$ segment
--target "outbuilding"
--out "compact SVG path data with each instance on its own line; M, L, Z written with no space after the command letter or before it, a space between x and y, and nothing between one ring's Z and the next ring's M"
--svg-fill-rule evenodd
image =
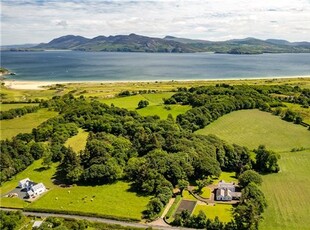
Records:
M27 194L29 198L33 198L45 192L46 190L46 188L43 183L38 183L40 184L33 185L27 193Z

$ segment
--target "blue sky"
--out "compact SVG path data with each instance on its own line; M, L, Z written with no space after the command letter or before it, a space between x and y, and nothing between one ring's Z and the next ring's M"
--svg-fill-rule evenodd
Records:
M235 38L255 37L263 39L272 38L278 38L296 41L310 40L310 0L231 0L169 1L129 1L73 0L69 1L59 0L1 0L1 45L47 42L54 38L68 34L81 35L87 37L94 37L100 35L110 35L135 33L149 36L162 37L169 35L190 38L196 38L208 40L225 40Z

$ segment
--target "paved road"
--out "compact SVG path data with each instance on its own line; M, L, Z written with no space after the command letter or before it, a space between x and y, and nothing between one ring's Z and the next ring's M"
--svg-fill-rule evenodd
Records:
M168 226L170 227L158 226L151 225L153 226L151 226L147 224L131 222L121 221L108 219L102 218L84 216L76 215L62 214L46 213L23 211L23 214L27 216L45 217L49 217L51 216L56 217L67 218L78 219L82 219L87 220L93 222L98 222L110 224L114 224L129 227L133 227L145 229L152 227L153 229L164 230L175 230L184 229L189 230L189 228L180 228L174 227ZM1 210L8 211L16 211L21 209L14 209L0 208Z

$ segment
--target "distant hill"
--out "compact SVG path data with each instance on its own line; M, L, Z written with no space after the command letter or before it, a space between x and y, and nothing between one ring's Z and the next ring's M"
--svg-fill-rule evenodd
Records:
M152 52L175 53L211 52L219 53L240 54L282 53L310 53L310 42L290 42L285 40L275 39L260 40L255 38L235 39L224 41L212 41L191 39L168 36L161 38L150 37L134 34L133 33L128 35L104 36L98 36L91 39L80 36L69 35L56 38L48 43L42 43L31 48L31 50L60 49L65 49L83 51L95 51L118 52ZM27 51L27 49L10 49L13 51Z

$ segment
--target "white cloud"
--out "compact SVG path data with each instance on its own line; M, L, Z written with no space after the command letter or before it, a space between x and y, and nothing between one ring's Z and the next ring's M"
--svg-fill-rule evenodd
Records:
M56 37L71 34L81 35L87 37L93 37L99 35L110 35L136 33L151 36L162 37L166 35L171 35L190 38L196 38L210 40L223 40L231 38L256 37L264 39L269 38L281 38L293 41L310 40L310 0L270 0L266 1L248 0L236 0L172 1L127 1L73 0L69 1L61 0L14 0L1 0L2 14L1 22L2 30L2 44L14 44L47 42Z

